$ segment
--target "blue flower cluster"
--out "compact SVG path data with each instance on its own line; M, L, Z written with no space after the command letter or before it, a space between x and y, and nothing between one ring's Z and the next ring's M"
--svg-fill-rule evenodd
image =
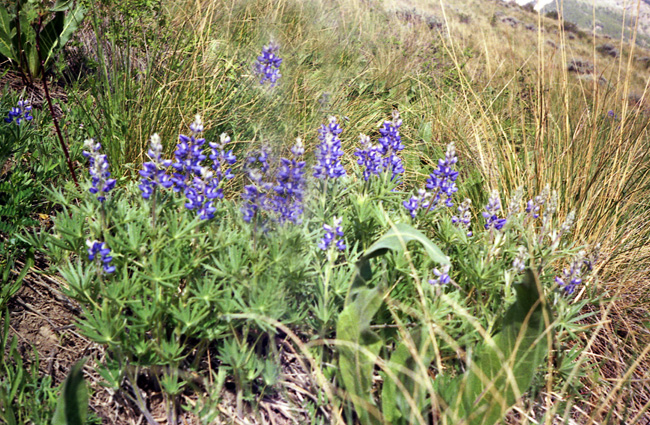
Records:
M323 224L322 228L325 230L325 235L321 240L318 246L321 250L327 250L333 243L339 251L343 251L347 248L344 242L344 233L341 225L342 223L342 218L337 218L336 215L333 219L333 225Z
M550 193L550 186L546 185L540 194L529 200L527 202L525 210L529 218L535 219L539 218L540 209L546 201Z
M440 270L436 268L433 269L433 272L437 279L429 279L429 284L434 285L445 285L451 282L451 279L449 275L450 267L452 267L448 264L445 264L440 267Z
M473 236L473 232L470 230L471 218L471 214L470 210L471 204L471 199L466 198L461 204L458 208L458 215L452 217L452 223L457 225L462 228L468 233L465 234L469 237Z
M247 173L250 183L244 187L244 191L241 196L244 202L241 209L245 222L251 222L260 211L269 211L276 214L278 222L282 224L288 222L296 224L301 222L301 217L303 213L303 201L306 184L305 175L305 162L301 159L304 154L304 147L299 137L291 150L292 158L281 158L274 180L270 176L269 154L264 147L248 157L246 165Z
M30 121L34 118L31 114L32 106L30 106L28 101L23 100L19 100L17 107L11 108L8 114L8 117L4 118L5 123L10 123L15 120L16 125L20 126L23 121Z
M83 151L83 155L87 158L89 158L91 181L91 187L89 190L90 193L98 195L97 198L102 204L105 200L105 194L114 188L116 183L116 179L110 179L109 165L105 155L98 153L101 149L101 144L91 139L84 140L84 146L88 151Z
M88 247L87 251L89 256L89 260L94 261L101 265L105 273L109 274L114 272L116 268L110 265L112 260L112 256L110 256L111 251L105 242L93 241L87 240L86 243Z
M438 168L433 171L428 178L425 186L426 190L420 189L417 196L411 197L408 201L404 201L403 204L410 213L412 217L415 217L419 208L429 211L436 208L443 200L445 206L449 207L453 206L452 197L458 189L455 183L459 174L454 168L458 160L456 155L454 143L450 143L447 147L445 158L438 161Z
M279 69L282 62L281 58L277 57L277 51L279 50L279 46L273 42L268 45L263 47L261 55L257 57L257 61L255 62L254 69L255 74L260 78L260 84L263 85L267 82L270 82L270 87L274 87L281 76Z
M383 169L392 171L392 180L398 175L404 173L404 170L401 158L397 156L397 152L403 150L404 146L401 142L401 138L399 133L399 129L402 124L398 111L393 111L393 121L384 121L383 126L380 130L381 137L378 139L380 151L383 158L382 163Z
M214 201L223 197L221 186L222 181L233 177L231 169L227 167L235 163L236 159L231 150L226 152L224 147L230 140L226 134L220 135L220 143L210 143L211 153L210 158L213 162L211 167L204 166L202 162L208 158L204 151L205 140L201 135L204 129L201 117L197 114L194 121L190 126L191 134L187 136L183 134L179 135L179 142L174 153L175 160L171 165L174 171L171 180L174 191L178 192L182 191L187 199L185 207L196 212L201 219L212 219L216 210Z
M341 141L338 136L342 131L337 122L336 117L330 115L328 125L323 124L319 130L319 135L318 137L321 142L316 153L317 163L314 167L314 177L321 179L336 178L346 175L346 171L341 164L340 159L343 155L341 145Z
M364 167L363 176L366 181L368 181L371 175L378 175L381 173L383 165L383 158L381 152L381 146L372 144L369 136L362 134L360 136L360 143L361 147L357 149L354 155L358 157L357 162L360 165Z
M269 171L268 153L263 146L258 152L254 152L246 158L245 170L251 184L244 186L244 192L240 195L244 202L240 209L243 215L244 221L251 222L259 210L269 210L269 192L274 186L265 180Z
M485 229L487 230L492 229L501 230L507 222L507 218L498 218L497 214L501 207L501 203L498 191L497 190L493 190L489 199L486 207L486 211L482 212L483 217L486 219Z
M525 246L519 246L517 254L514 259L512 265L513 268L516 273L522 273L524 272L529 255L528 251Z
M555 281L566 293L571 294L574 292L576 287L582 283L583 266L585 266L586 251L581 250L573 259L569 267L568 268L564 268L562 276L556 276Z
M280 223L288 221L295 224L301 222L301 216L303 212L302 204L306 182L304 176L305 161L300 160L304 153L304 148L301 139L297 139L296 143L291 150L293 158L289 159L285 158L281 158L281 164L276 177L276 184L274 188L275 193L273 210L279 214L279 219Z
M149 199L156 186L161 186L165 188L170 188L173 184L166 170L171 164L171 160L161 160L162 148L161 140L158 134L152 134L150 141L150 148L147 154L152 161L143 163L143 169L138 172L142 177L140 187L144 199Z

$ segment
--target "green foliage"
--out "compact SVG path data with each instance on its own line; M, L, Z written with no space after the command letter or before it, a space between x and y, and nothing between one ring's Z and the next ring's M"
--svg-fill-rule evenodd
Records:
M468 360L469 369L467 373L452 379L442 379L438 387L448 407L447 415L454 421L465 420L470 424L492 425L501 420L505 414L529 388L537 371L552 348L551 314L544 297L540 282L532 270L528 269L522 282L514 285L517 295L516 300L506 312L500 329L495 329L495 335L490 338L486 337L485 342L477 347L474 356Z
M85 381L83 375L83 367L86 360L81 360L74 365L71 369L62 385L62 390L57 402L57 406L52 419L51 425L83 425L87 423L88 400L88 394Z
M56 56L70 39L81 23L86 10L80 5L73 7L73 2L58 1L49 11L45 8L43 3L37 3L20 0L15 2L14 8L0 5L0 58L6 58L15 67L28 77L29 81L47 71L53 63ZM53 17L43 25L43 21L53 12ZM41 70L41 59L45 68Z
M50 376L40 376L39 369L39 360L36 351L29 367L25 365L18 348L16 335L9 339L9 321L10 317L8 311L4 310L2 325L0 329L0 343L3 348L0 352L0 415L7 425L19 425L27 423L34 423L43 424L48 422L52 416L56 402L56 390Z

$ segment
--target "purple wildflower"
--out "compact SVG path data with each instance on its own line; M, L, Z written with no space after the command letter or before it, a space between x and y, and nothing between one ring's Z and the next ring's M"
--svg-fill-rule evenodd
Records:
M166 169L171 165L172 161L170 160L161 160L162 147L159 135L157 134L153 134L150 141L151 143L148 155L151 160L152 161L143 163L143 169L138 172L142 177L139 187L141 189L143 198L148 200L153 192L154 187L159 185L165 188L171 187L172 183L169 176L166 173Z
M6 123L10 123L15 120L16 125L20 125L24 121L31 121L34 117L30 114L33 107L29 105L29 101L21 100L18 101L17 107L10 108L8 115L4 120Z
M541 206L543 206L547 199L550 192L550 188L547 184L540 194L536 196L532 199L527 201L527 204L525 210L528 216L534 219L538 219Z
M452 267L448 264L445 264L440 267L440 270L436 268L433 269L433 272L437 279L430 279L428 282L432 285L445 285L451 282L451 279L449 275L450 267Z
M257 57L257 61L255 62L254 69L255 74L260 78L260 84L263 85L268 81L270 83L270 87L274 87L281 76L279 69L282 62L281 58L277 57L277 51L279 50L279 46L273 42L268 45L263 47L261 55Z
M175 161L171 164L175 172L172 177L173 187L175 192L184 191L193 181L195 176L201 175L201 162L207 157L203 153L203 146L205 139L200 136L203 131L203 124L200 116L196 114L195 121L189 126L192 132L190 136L179 134L179 142L174 153Z
M486 220L485 229L488 230L492 228L497 230L501 230L506 223L507 219L505 218L498 218L497 213L501 208L501 204L498 191L497 190L493 190L489 199L486 209L482 214Z
M316 153L317 163L314 167L314 177L321 179L336 178L346 175L346 172L341 163L339 158L344 155L341 146L341 140L337 137L342 131L337 122L336 117L330 115L328 125L323 124L319 130L319 139L321 142Z
M451 197L458 189L455 183L459 173L453 169L458 160L456 155L454 143L452 142L447 147L445 158L438 160L438 169L434 170L427 180L426 189L428 189L432 195L433 208L436 207L440 200L444 200L446 206L452 207Z
M442 200L446 206L450 207L454 205L451 200L452 196L458 189L455 183L459 173L453 169L457 161L454 144L450 143L447 147L445 158L438 161L438 168L433 171L430 175L425 186L426 190L420 189L417 196L411 197L409 201L402 203L409 210L412 217L416 217L416 211L419 207L428 211L436 208Z
M83 155L89 159L90 172L92 185L88 192L94 194L98 194L97 198L102 204L106 199L104 195L114 188L116 181L115 179L110 179L109 165L105 155L99 153L101 148L101 144L91 139L84 140L84 147L89 151L83 151Z
M526 265L526 261L528 260L529 256L528 250L523 246L518 246L518 252L513 261L512 266L516 273L523 273Z
M322 228L324 229L326 233L319 243L318 247L323 250L327 250L333 243L339 251L344 251L346 248L343 237L344 237L344 233L341 225L342 221L342 218L337 218L336 215L333 219L333 225L323 224Z
M115 266L111 266L112 256L110 256L111 251L108 247L105 242L93 241L87 240L86 243L88 247L87 251L89 256L89 260L101 264L105 273L109 274L115 272Z
M366 181L368 180L371 175L379 175L382 170L382 165L383 161L381 153L381 146L374 146L371 142L369 136L362 134L360 136L360 143L361 147L357 149L354 155L358 157L357 162L360 165L364 167L363 176Z
M574 292L576 287L582 283L582 271L586 254L585 250L581 250L573 259L569 267L568 268L564 268L562 276L556 276L555 281L559 286L563 288L566 293L571 294Z
M418 196L413 196L407 201L403 202L404 207L409 211L412 218L415 218L417 213L418 208L428 210L430 203L431 194L423 189L418 189Z
M467 231L466 236L471 237L474 233L470 230L471 218L471 214L470 210L471 204L471 199L466 198L461 204L458 208L458 215L452 217L452 223L457 225Z
M268 154L264 147L257 152L253 152L246 160L245 169L251 184L244 186L244 191L241 195L243 203L240 209L242 211L244 221L251 222L259 210L264 210L268 209L269 201L269 193L272 189L274 185L264 180L269 170L268 158Z
M294 223L299 223L303 211L302 207L305 185L304 173L305 162L300 159L304 153L304 148L301 139L297 138L295 146L291 149L293 159L281 158L281 164L276 177L276 186L273 188L276 193L273 202L273 208L279 215L280 224L287 221Z
M402 174L404 170L401 159L397 156L397 152L403 150L404 146L401 142L401 138L398 130L402 123L402 121L399 116L399 112L395 110L393 113L393 121L384 121L383 126L380 130L381 137L378 139L380 152L383 158L383 162L382 165L384 170L391 170L392 174L391 179L394 179L397 175Z

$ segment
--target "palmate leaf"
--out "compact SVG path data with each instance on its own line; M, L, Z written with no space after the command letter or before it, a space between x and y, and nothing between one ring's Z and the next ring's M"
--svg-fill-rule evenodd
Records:
M471 425L491 425L497 423L530 386L538 368L543 362L549 350L547 342L551 332L546 330L551 321L551 314L540 291L541 285L536 275L528 268L522 282L514 285L516 292L516 302L507 310L502 323L502 328L492 337L492 341L486 341L478 347L470 363L468 372L453 379L441 378L435 382L440 394L449 407L445 413L454 422L464 420Z
M436 262L446 264L449 260L436 245L423 234L407 224L398 223L369 248L357 263L357 272L351 289L346 300L346 305L337 322L337 340L341 342L339 350L339 368L343 384L351 399L362 425L379 423L381 421L369 412L376 407L371 393L373 380L373 371L379 351L384 344L382 340L369 326L382 305L387 289L381 286L371 288L366 284L372 279L371 259L391 251L399 252L405 250L408 243L415 240L423 246L430 257Z

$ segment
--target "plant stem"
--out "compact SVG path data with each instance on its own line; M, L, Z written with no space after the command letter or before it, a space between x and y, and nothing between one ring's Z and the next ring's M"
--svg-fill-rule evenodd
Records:
M38 28L36 35L36 44L37 52L41 69L42 83L50 112L60 144L64 152L67 164L73 180L76 186L79 187L79 185L68 150L62 135L57 118L56 118L51 98L49 92L45 72L45 68L39 40L42 24L42 17L39 17Z
M152 204L152 228L155 232L156 224L156 202L157 190L157 186L154 186L152 196L153 197Z

